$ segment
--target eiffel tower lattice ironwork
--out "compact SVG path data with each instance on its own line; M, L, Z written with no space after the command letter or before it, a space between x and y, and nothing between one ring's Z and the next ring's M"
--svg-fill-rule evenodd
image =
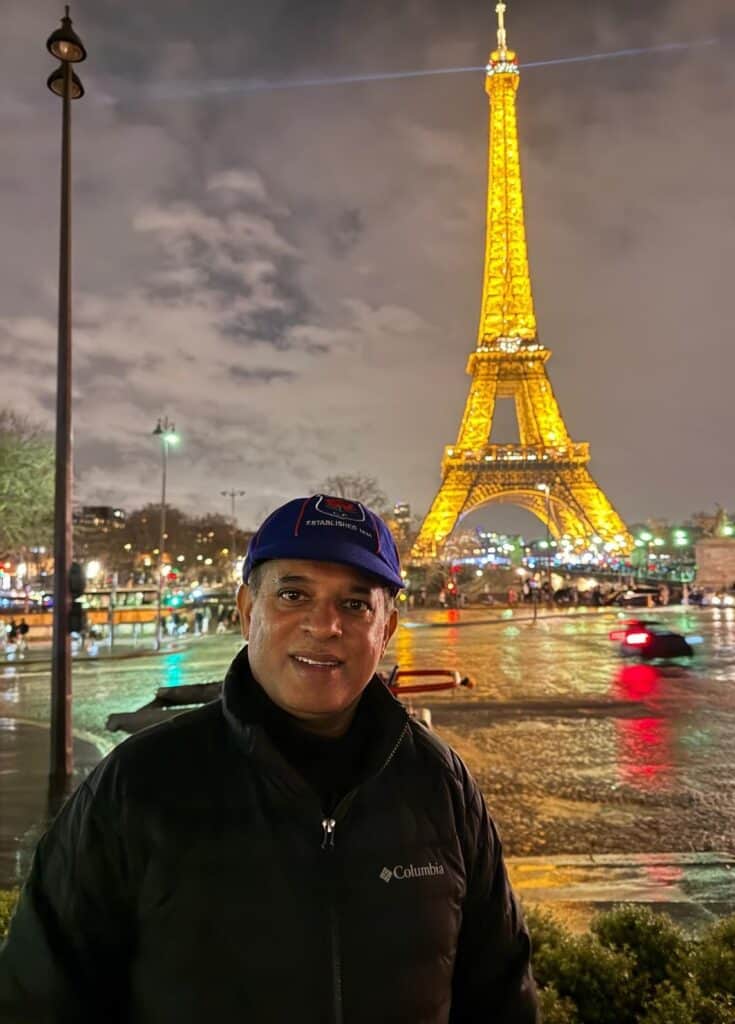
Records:
M515 53L507 47L504 17L505 3L496 6L499 21L497 49L490 54L485 85L490 101L489 178L484 282L478 341L466 368L472 380L456 444L445 448L441 484L410 553L416 562L437 557L459 520L470 511L491 502L509 502L532 512L546 525L551 535L581 545L595 539L611 553L625 553L633 547L626 526L588 470L589 444L571 441L544 365L552 353L538 340L527 253L516 115L516 93L520 79ZM520 443L490 444L490 438L497 399L514 399Z

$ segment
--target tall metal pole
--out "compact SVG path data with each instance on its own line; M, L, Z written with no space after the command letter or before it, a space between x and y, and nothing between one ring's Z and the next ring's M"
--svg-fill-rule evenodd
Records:
M231 557L234 562L235 556L236 524L235 513L235 492L233 489L230 493L231 499L231 550L230 548Z
M116 569L112 574L110 595L109 596L109 639L110 649L114 648L115 636L115 622L116 594L118 583L118 573Z
M549 591L548 598L551 599L552 592L551 575L551 531L550 527L551 513L551 485L547 485L547 495L547 580Z
M63 67L60 246L57 379L54 523L54 608L52 654L50 757L50 786L55 795L63 794L73 773L71 652L69 626L71 599L69 584L72 544L71 484L72 480L71 393L72 354L71 349L71 125L70 117L72 76L70 64L64 62Z
M161 614L162 596L162 574L164 562L164 550L166 523L166 489L167 467L167 443L166 432L168 428L167 420L164 431L161 435L162 467L162 484L160 516L159 553L158 563L156 637L156 650L160 650L162 638L162 618Z
M236 497L245 496L246 492L243 490L229 489L231 490L224 490L220 492L222 496L231 498L231 548L230 553L234 563L236 556L235 546L236 548L236 512L235 505Z

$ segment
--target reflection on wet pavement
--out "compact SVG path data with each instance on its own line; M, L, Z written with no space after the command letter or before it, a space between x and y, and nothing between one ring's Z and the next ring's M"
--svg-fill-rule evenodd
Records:
M732 827L735 796L731 767L735 748L735 616L732 609L699 612L678 610L656 612L669 628L705 639L691 663L656 665L622 661L607 635L618 619L610 612L576 618L539 619L536 623L508 621L442 629L436 626L412 629L405 655L427 664L455 667L477 679L476 689L429 701L435 727L461 752L476 775L502 831L506 849L514 855L613 853L617 851L735 851Z
M414 700L431 708L435 729L461 752L479 781L502 833L507 852L516 856L645 852L735 851L733 824L735 807L735 609L655 611L671 629L704 637L691 664L653 665L622 661L607 635L620 619L608 610L540 618L476 610L410 612L401 623L384 664L410 668L437 667L455 669L475 679L476 687ZM110 713L133 710L150 700L158 687L220 679L240 643L234 634L195 642L184 652L125 661L76 664L74 670L74 727L109 747L124 737L104 731ZM46 666L0 665L0 716L47 722L49 682Z
M651 904L663 909L681 925L694 931L724 913L732 913L735 902L735 857L715 854L674 854L640 854L622 857L616 855L555 857L509 860L509 872L514 886L524 903L553 904L555 916L574 930L585 930L593 914L612 907L617 902L637 902Z

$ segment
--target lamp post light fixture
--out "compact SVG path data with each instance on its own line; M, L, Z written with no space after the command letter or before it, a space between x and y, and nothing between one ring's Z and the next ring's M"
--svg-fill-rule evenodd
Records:
M157 570L157 601L155 647L157 651L161 649L162 631L162 618L161 614L163 581L164 553L166 534L166 493L168 450L169 446L179 443L173 422L169 424L168 417L160 418L152 434L160 439L162 460L162 481L160 511L160 523Z
M226 497L230 497L231 501L231 548L230 553L234 564L237 560L236 547L236 523L235 502L237 497L245 496L246 492L243 490L230 489L232 490L224 490L220 492L221 496Z
M47 87L62 100L61 178L56 417L54 517L54 580L50 752L50 781L49 796L52 807L59 804L73 774L72 706L70 625L71 597L69 586L72 545L71 341L71 101L84 95L83 85L70 66L86 59L86 50L73 29L67 5L59 28L50 35L46 44L48 51L61 62L47 80Z

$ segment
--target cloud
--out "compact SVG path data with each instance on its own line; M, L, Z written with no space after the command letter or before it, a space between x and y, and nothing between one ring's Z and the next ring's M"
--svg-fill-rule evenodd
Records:
M334 469L376 475L385 491L423 511L436 491L443 446L454 442L470 384L463 370L476 339L484 246L488 108L481 75L461 75L297 91L232 95L196 85L240 77L268 79L483 62L493 42L493 17L470 6L400 0L387 12L348 3L338 12L285 0L267 5L219 0L177 3L175 25L163 0L131 9L123 23L109 0L74 13L91 58L81 69L88 95L74 106L74 422L80 498L131 506L156 496L159 463L150 431L164 412L175 419L185 441L171 466L171 500L188 508L215 507L222 487L243 487L242 522L254 520L266 504L305 490ZM674 55L523 72L518 99L530 258L541 336L554 353L548 369L573 437L592 442L593 472L625 516L684 515L696 506L735 504L729 454L730 383L735 357L729 344L729 272L735 255L730 231L733 72L724 46ZM55 383L59 104L41 88L50 68L41 44L59 15L46 0L14 12L0 122L8 146L0 186L6 265L0 287L0 349L6 393L24 411L52 420ZM665 2L629 10L563 0L556 8L531 0L509 18L509 37L523 60L726 33L729 0Z
M207 184L207 189L211 191L216 190L230 191L250 197L259 202L263 202L268 198L264 183L260 175L253 171L245 171L237 169L231 169L211 176Z

